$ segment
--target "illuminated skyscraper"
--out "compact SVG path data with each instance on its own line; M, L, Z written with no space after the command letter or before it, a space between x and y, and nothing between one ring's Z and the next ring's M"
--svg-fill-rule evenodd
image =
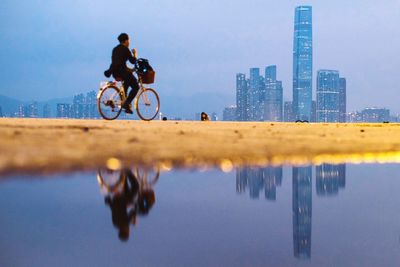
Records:
M247 121L248 119L248 111L249 107L248 96L248 82L246 78L245 74L240 73L236 75L236 92L237 120L240 121Z
M294 35L293 56L293 112L295 116L295 120L304 120L311 121L312 90L313 55L312 28L312 6L300 6L295 9Z
M263 106L265 95L265 88L263 78L260 74L260 68L250 68L249 90L248 94L250 106L248 117L248 121L263 121Z
M283 93L282 82L277 80L277 72L275 64L274 66L268 66L265 70L265 88L264 109L265 109L264 118L265 121L283 121Z
M335 70L319 70L317 76L317 109L316 113L317 117L317 122L339 122L339 72Z

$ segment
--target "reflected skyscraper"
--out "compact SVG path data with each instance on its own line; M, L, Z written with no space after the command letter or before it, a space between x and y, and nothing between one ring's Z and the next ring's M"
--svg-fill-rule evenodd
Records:
M282 174L283 172L282 167L268 167L266 168L248 168L238 169L236 173L236 191L239 193L244 193L248 188L249 192L250 198L254 199L258 199L262 190L264 189L265 199L273 201L277 200L276 199L276 187L282 185Z
M265 168L263 169L264 177L264 182L265 198L269 200L274 201L276 200L276 190L277 186L281 186L282 182L283 168L281 167L268 167L270 168Z
M325 164L316 167L316 187L317 195L322 196L327 196L336 195L339 193L339 189L344 188L345 186L346 172L346 168L345 164L337 165Z
M293 111L295 116L295 120L304 120L311 121L312 90L313 53L312 30L312 6L300 6L295 9L294 35L293 56Z
M293 170L293 207L293 234L294 256L297 258L303 258L307 259L311 257L311 235L312 213L312 166L307 167L294 167Z

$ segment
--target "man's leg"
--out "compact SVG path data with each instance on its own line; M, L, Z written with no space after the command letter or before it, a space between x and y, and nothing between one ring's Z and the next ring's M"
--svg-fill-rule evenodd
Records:
M125 77L124 82L124 87L126 94L128 90L128 87L131 87L131 89L128 96L123 105L123 108L129 108L129 106L135 97L139 89L139 86L137 81L133 74L130 73Z

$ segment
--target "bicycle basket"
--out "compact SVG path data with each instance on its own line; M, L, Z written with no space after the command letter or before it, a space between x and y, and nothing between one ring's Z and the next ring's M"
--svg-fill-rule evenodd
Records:
M140 73L138 74L140 77L142 81L142 83L146 84L150 84L154 83L155 77L155 71L151 70L147 70L146 72Z

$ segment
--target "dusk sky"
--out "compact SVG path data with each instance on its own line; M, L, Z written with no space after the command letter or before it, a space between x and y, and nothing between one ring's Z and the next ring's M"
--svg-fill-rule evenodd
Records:
M313 5L314 55L313 90L314 96L317 69L336 69L347 79L348 111L370 106L388 107L395 113L400 112L399 98L400 30L400 0L346 0L326 1L250 0L246 1L226 0L175 0L163 1L145 0L115 1L93 0L0 0L0 71L1 75L0 94L23 100L44 100L57 97L66 97L74 94L98 89L100 81L105 80L103 73L110 63L111 50L117 43L118 33L127 32L131 37L133 46L137 48L140 57L148 58L157 72L156 89L164 94L190 95L201 92L216 92L235 97L235 74L241 72L248 74L249 67L263 67L275 64L278 68L278 79L283 80L284 100L292 100L292 56L294 8L299 5Z

